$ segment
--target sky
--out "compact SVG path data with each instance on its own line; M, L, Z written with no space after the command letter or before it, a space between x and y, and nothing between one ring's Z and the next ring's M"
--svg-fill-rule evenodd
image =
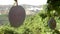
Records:
M23 4L34 5L41 5L46 4L47 0L18 0L18 4L20 5ZM14 4L14 0L0 0L0 5L13 5Z

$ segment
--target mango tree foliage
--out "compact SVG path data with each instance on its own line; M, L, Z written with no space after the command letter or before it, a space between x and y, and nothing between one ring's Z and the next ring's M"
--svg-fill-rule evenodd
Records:
M60 16L60 0L47 0L47 4L48 4L47 6L48 12L49 15L51 10L52 11L55 10Z

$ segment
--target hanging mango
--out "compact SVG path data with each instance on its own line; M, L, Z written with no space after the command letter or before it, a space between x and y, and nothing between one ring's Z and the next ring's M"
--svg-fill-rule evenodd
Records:
M51 29L55 29L56 27L56 22L54 18L55 17L51 17L48 22L48 25Z
M18 5L17 0L15 0L16 2L16 6L12 6L12 7L9 12L9 17L10 25L13 27L18 27L22 25L25 19L26 13L25 15L25 11L23 7Z

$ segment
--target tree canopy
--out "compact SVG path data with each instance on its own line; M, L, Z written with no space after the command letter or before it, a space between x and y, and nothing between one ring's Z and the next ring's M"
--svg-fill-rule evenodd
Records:
M60 11L60 0L47 0L48 6L47 4L48 13L51 13L49 12L55 10L59 15Z

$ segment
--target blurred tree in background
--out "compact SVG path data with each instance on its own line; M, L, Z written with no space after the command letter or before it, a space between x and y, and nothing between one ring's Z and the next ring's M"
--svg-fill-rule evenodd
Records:
M51 11L55 10L56 12L56 14L57 12L59 16L60 14L60 0L47 0L47 2L48 6L47 4L48 14L50 14L50 10Z

